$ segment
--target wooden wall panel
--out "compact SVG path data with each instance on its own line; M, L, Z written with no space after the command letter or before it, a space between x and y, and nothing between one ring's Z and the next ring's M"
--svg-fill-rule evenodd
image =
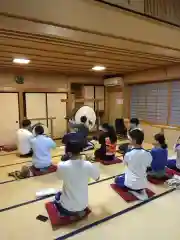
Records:
M95 86L95 98L104 99L105 97L105 91L104 86ZM102 102L99 102L99 109L100 111L104 111L105 107L104 109L105 102L104 101L100 101Z
M84 98L89 99L93 99L94 97L94 86L84 86ZM88 102L84 102L84 106L85 105L92 107L94 110L94 102L90 102L86 101Z
M109 123L113 125L115 124L115 119L118 118L122 118L123 116L123 94L122 90L116 91L116 89L113 91L109 90L107 95L108 101L108 115Z

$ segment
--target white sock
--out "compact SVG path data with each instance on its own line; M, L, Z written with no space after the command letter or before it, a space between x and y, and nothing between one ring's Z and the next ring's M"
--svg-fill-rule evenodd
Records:
M146 190L142 190L141 192L133 191L128 191L140 200L143 201L148 199L148 194L147 196Z

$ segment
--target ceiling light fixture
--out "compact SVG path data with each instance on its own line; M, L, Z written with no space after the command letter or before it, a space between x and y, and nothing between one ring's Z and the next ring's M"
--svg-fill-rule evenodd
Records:
M102 66L94 66L92 69L92 70L97 71L102 71L106 69L106 67Z
M14 60L13 58L13 63L22 64L29 64L30 60L26 59L19 59L15 58Z

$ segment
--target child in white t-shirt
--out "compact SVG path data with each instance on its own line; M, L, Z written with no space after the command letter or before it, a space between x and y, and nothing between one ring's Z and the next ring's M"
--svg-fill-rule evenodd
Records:
M17 144L18 152L20 155L20 157L31 157L33 153L32 150L30 140L33 136L33 135L29 130L31 126L31 121L27 119L22 121L22 128L18 129L17 132Z
M83 142L74 139L68 143L68 147L67 145L68 151L72 153L71 159L64 162L59 163L57 173L58 178L63 181L63 187L62 192L59 192L55 197L55 203L58 209L62 215L75 216L81 216L85 215L85 211L88 206L88 184L89 178L93 178L96 182L100 177L99 171L95 165L88 161L82 160L80 154L83 148Z
M146 188L147 184L147 176L146 172L148 167L150 166L152 161L152 157L150 153L142 148L142 144L144 140L144 134L141 130L137 129L136 129L129 131L129 136L131 146L132 144L132 149L131 149L125 154L124 158L124 162L127 167L127 168L124 175L120 176L115 179L115 183L120 187L122 188L126 188L131 191L142 192Z
M138 118L131 118L129 124L129 129L127 133L127 137L129 138L129 134L132 130L137 129L142 130L140 131L144 131L140 128L140 122ZM119 150L124 156L125 154L131 147L130 143L123 143L125 144L121 144L119 147Z

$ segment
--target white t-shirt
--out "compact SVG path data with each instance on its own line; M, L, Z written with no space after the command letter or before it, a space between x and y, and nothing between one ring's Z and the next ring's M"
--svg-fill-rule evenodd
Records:
M33 165L37 168L39 168L39 169L48 167L52 164L51 153L51 149L56 147L56 143L49 137L45 135L40 135L35 137L30 140L33 152L32 161Z
M17 130L17 142L18 152L22 155L28 154L30 152L31 148L30 140L33 136L33 134L29 131L26 129L22 129L24 128Z
M88 205L88 183L90 178L96 180L98 179L100 175L99 170L96 166L96 165L84 160L70 160L63 162L59 163L57 172L58 176L59 179L63 180L63 187L62 194L60 198L60 202L62 206L62 207L69 211L75 212L84 210Z
M125 172L125 186L129 187L129 188L137 190L146 188L147 184L147 177L146 179L147 173L146 175L147 167L149 167L150 166L152 161L152 157L150 153L145 150L141 148L137 149L136 147L129 152L126 153L124 159L124 161L127 166L127 168Z

